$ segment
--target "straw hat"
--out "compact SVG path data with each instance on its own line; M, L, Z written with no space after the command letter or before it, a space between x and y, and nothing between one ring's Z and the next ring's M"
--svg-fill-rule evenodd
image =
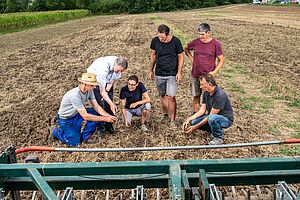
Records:
M95 74L91 73L83 73L81 78L78 78L78 81L82 83L84 83L90 85L99 85L99 83L97 82Z

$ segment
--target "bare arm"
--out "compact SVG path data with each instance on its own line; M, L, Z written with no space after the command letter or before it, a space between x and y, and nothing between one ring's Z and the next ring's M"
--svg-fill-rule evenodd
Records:
M187 118L185 122L183 124L183 129L186 129L188 126L191 120L192 121L194 119L195 119L203 115L204 113L205 115L206 109L206 104L201 104L201 106L198 112L197 112L191 116Z
M87 113L87 112L85 108L80 108L82 109L77 109L77 110L84 120L89 121L96 121L96 122L100 121L111 122L111 123L116 121L116 117L112 116L108 115L110 116L98 116L91 114Z
M151 50L150 59L150 79L153 80L154 78L154 72L153 72L156 61L156 51L155 50Z
M110 82L112 83L107 84L106 89L106 91L109 91L113 86L115 81Z
M117 109L116 105L115 105L109 97L107 92L105 88L101 88L103 89L100 89L100 93L104 99L110 106L111 109L114 114L116 113Z
M150 101L151 101L148 93L146 92L144 93L143 94L143 99L134 103L130 104L130 108L134 108L138 106L138 105L147 104L145 103L150 103Z
M179 81L181 80L182 76L182 72L184 61L184 56L183 52L180 54L178 54L178 71L176 76L176 80Z
M189 50L186 46L184 49L185 54L189 57L190 61L193 62L193 56L191 52L191 50Z
M223 54L219 56L217 56L217 65L215 69L211 72L209 73L211 74L215 77L222 66L223 66L224 62L224 55Z
M126 104L126 99L121 99L121 109L122 113L125 123L126 127L130 127L130 124L127 119L126 110L125 106Z
M96 100L92 100L90 101L92 106L96 111L98 113L103 116L110 116L97 102Z
M207 123L208 123L208 117L205 117L204 119L197 124L189 127L186 132L186 133L190 133L194 132L194 131ZM218 114L220 110L221 109L218 109L212 108L210 113L209 114L209 115Z

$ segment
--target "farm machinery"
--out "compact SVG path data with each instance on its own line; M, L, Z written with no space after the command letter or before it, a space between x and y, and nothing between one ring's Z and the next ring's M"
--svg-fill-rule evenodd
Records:
M38 157L29 156L25 159L25 163L17 163L17 155L27 151L53 151L108 152L131 151L143 151L191 149L234 148L239 146L299 143L299 140L288 140L259 143L227 144L227 145L159 147L100 149L60 148L44 147L31 147L16 150L12 145L0 154L0 199L21 199L20 191L34 191L30 199L35 199L38 192L43 199L55 200L59 199L70 200L75 198L74 191L81 191L81 195L75 199L96 199L85 197L85 191L94 190L105 190L105 197L100 199L110 199L109 190L124 189L130 191L126 198L119 194L118 199L142 200L149 199L163 199L160 191L165 190L169 199L177 200L190 199L198 200L203 199L207 200L232 199L253 199L264 199L289 200L300 199L300 194L294 184L300 183L300 157L279 157L257 158L229 159L172 160L144 161L116 162L92 162L70 163L39 163ZM255 194L246 188L236 193L236 186L244 186L249 185L256 190ZM260 185L273 185L274 189L265 189L267 192L262 192ZM231 196L225 196L222 187L230 188ZM149 190L154 193L153 198L146 195Z

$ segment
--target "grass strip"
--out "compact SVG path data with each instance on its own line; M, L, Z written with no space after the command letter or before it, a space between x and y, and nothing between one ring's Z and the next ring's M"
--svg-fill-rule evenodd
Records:
M0 17L0 34L2 34L19 31L22 30L47 24L51 24L53 23L60 22L72 19L81 18L90 15L90 11L88 10L69 10L65 11L56 11L34 12L25 12L15 13L1 14Z

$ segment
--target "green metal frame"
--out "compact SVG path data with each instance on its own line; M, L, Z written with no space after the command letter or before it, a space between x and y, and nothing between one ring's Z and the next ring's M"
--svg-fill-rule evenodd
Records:
M192 160L173 160L129 162L96 162L74 163L57 163L35 164L5 164L0 164L0 187L7 191L30 190L39 190L45 199L58 199L52 190L62 190L69 186L75 189L127 189L134 188L138 185L143 185L144 188L169 188L172 199L191 199L191 187L199 187L203 199L209 199L209 182L218 186L237 185L275 184L279 181L285 180L288 183L300 183L300 157L292 158L258 158L236 159Z

